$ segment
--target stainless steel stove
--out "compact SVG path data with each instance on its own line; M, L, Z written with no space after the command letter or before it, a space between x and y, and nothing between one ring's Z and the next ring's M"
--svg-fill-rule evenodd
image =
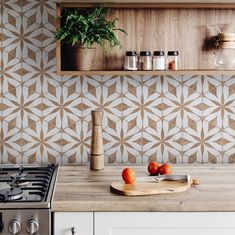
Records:
M58 166L51 164L53 165L0 165L0 235L7 235L11 234L24 235L28 234L39 235L51 235L51 211L50 211L53 192L58 170Z

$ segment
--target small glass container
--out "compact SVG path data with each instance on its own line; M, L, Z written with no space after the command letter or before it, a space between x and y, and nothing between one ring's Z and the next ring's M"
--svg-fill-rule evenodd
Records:
M221 70L228 70L235 69L235 48L222 48L220 47L217 52L215 56L215 60L214 62L216 69Z
M138 70L138 57L136 52L134 51L126 51L125 59L124 64L124 70L128 70L133 71Z
M228 70L235 69L235 34L225 34L221 33L218 35L219 41L218 40L219 47L218 45L218 50L215 55L215 59L214 62L216 69Z
M179 70L179 55L178 51L168 51L167 62L167 68L170 70Z
M166 68L166 63L164 53L164 51L154 51L153 58L153 70L165 70Z
M152 59L151 52L149 51L141 51L140 54L139 65L139 69L142 70L152 70Z

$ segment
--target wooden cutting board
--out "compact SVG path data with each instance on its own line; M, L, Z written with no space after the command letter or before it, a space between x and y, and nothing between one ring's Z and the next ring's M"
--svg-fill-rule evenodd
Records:
M122 181L118 181L114 182L110 185L111 192L122 195L127 196L136 196L147 195L160 194L164 194L182 192L187 190L190 189L190 188L192 184L192 180L191 180L187 182L185 181L175 181L147 182L136 182L132 184L126 184Z

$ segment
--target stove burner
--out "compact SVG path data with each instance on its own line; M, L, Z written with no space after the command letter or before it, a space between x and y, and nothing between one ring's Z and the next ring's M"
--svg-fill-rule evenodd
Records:
M18 188L22 186L24 186L30 183L27 181L23 181L27 178L28 174L26 173L19 172L21 173L18 173L10 175L11 180L8 184L12 187L10 188Z
M4 201L4 202L12 200L17 200L21 198L22 196L23 191L19 188L9 188L11 189L6 189L0 190L0 201Z
M27 181L23 182L21 182L17 183L17 185L18 187L25 186L31 183Z
M17 180L26 178L28 175L29 174L25 173L19 172L21 173L12 174L10 177L13 179L17 179Z

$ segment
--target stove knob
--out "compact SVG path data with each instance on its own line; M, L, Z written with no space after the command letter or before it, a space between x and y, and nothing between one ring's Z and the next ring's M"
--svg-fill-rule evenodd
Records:
M0 213L0 233L3 231L4 227L3 218L2 217L2 213Z
M19 233L21 229L21 225L19 221L15 220L14 220L10 221L10 222L8 226L8 229L10 233L11 234L15 235Z
M0 233L3 231L4 227L4 225L2 221L0 221Z
M36 221L32 219L28 221L26 225L26 229L27 233L32 235L36 233L37 231L38 233L39 227L38 221L37 223Z

